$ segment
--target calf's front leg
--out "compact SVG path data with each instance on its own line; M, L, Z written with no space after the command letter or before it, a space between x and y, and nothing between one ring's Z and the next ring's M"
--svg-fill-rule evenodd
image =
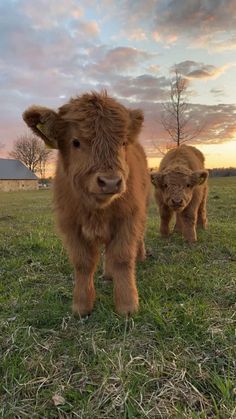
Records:
M185 240L191 243L193 243L197 241L196 227L197 217L196 211L193 210L191 211L187 209L182 212L181 215L182 233Z
M82 317L87 315L92 312L95 300L95 295L96 295L94 286L93 275L95 273L88 269L87 271L81 266L75 268L75 283L73 293L73 304L72 309L74 314L77 314Z
M113 290L115 307L117 312L122 315L127 315L132 314L137 311L139 305L135 274L135 265L137 249L137 243L124 243L123 240L119 241L119 239L107 246L106 260L107 262L107 268L113 279Z
M166 237L168 237L170 233L170 229L169 225L173 214L173 210L172 210L165 205L161 205L160 208L160 216L161 220L160 225L160 233L163 238Z
M203 229L206 229L207 227L208 222L207 219L207 211L206 207L207 195L207 191L208 193L207 187L204 188L202 200L199 206L198 213L197 226Z
M181 218L179 214L177 212L176 214L176 222L174 228L174 232L181 233L182 233L182 229Z
M89 243L84 239L80 237L80 242L76 241L76 246L73 250L71 256L72 262L74 266L75 272L75 280L73 294L73 304L72 308L74 314L77 314L82 317L90 314L93 308L96 294L94 284L94 274L96 267L98 259L98 248L95 246Z

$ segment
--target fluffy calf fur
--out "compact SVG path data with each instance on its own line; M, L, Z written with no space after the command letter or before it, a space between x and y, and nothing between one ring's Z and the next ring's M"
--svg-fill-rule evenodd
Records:
M194 147L183 145L180 147L170 150L161 161L159 171L151 173L151 178L155 188L155 196L159 209L161 220L160 232L163 237L168 236L170 232L169 225L171 219L174 213L176 213L176 219L175 230L181 232L186 240L193 243L197 240L196 229L197 225L205 229L207 225L206 203L208 190L207 183L208 173L204 168L204 157L202 153Z
M28 126L50 146L59 150L54 189L55 206L59 228L64 238L64 242L75 270L75 283L73 295L73 311L81 316L87 315L92 311L95 300L94 274L99 256L99 246L105 244L105 257L106 275L113 278L115 307L118 313L125 315L135 312L138 308L138 296L135 275L135 267L136 257L145 260L144 233L150 182L144 150L137 140L143 121L143 113L139 110L129 110L110 97L104 92L100 94L95 92L72 99L56 112L43 107L33 106L24 112L23 117Z

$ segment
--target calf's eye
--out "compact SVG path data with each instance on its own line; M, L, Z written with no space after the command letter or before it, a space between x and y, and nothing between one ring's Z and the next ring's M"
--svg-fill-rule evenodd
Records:
M73 139L73 146L76 148L80 148L80 141L77 139Z
M164 185L165 190L168 186L167 184L164 184Z
M190 188L190 184L187 184L187 188Z

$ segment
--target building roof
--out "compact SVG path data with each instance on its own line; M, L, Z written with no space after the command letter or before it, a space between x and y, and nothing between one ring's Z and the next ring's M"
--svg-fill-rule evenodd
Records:
M26 167L23 163L18 160L10 159L6 159L0 158L0 180L36 180L38 179L36 175Z

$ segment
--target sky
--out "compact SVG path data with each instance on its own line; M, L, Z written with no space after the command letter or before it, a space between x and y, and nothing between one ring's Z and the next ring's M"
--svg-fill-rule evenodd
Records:
M29 106L33 104L57 108L72 97L93 90L107 89L108 94L115 97L127 107L144 109L145 123L139 139L144 146L151 166L157 166L161 156L157 149L170 143L168 135L161 123L163 104L170 99L170 82L175 68L188 82L188 101L189 129L201 128L196 137L190 142L205 153L207 168L236 166L236 0L99 0L0 0L0 157L7 157L16 138L28 131L22 119L22 112Z

